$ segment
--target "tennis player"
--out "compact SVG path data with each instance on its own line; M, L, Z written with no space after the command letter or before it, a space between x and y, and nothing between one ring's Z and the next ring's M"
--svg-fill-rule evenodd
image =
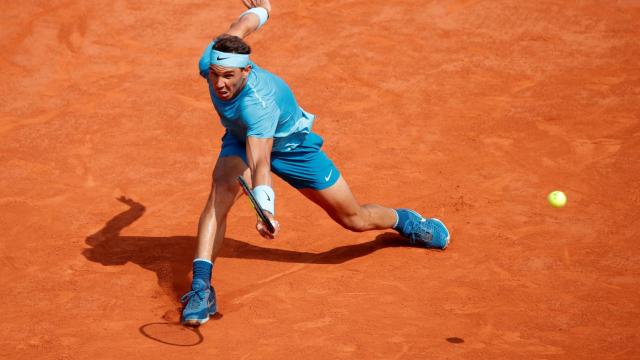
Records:
M271 8L269 0L242 0L248 10L232 23L228 31L218 37L207 46L199 62L199 72L207 82L211 100L226 131L222 139L221 150L213 172L211 192L199 220L197 249L193 266L192 289L181 298L184 305L182 316L183 324L195 326L205 323L217 310L215 293L211 283L211 275L216 257L222 245L227 223L227 213L242 193L236 178L241 175L250 182L253 194L276 228L274 233L269 232L259 219L256 228L260 235L268 239L276 238L280 225L275 219L275 193L272 187L271 171L276 174L326 211L329 216L346 229L357 232L371 230L394 229L412 245L440 249L446 248L450 238L448 230L439 219L425 218L413 210L389 208L373 204L359 205L338 169L322 150L323 139L311 130L315 117L300 107L291 90L283 80L250 61L251 48L242 40L267 22Z

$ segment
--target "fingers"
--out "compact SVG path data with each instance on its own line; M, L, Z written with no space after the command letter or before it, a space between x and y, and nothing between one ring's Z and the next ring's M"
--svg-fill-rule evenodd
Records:
M273 225L275 230L274 231L272 235L274 236L272 237L276 237L279 232L279 230L280 226L278 221L276 220L272 220L272 225Z
M269 13L271 9L270 1L266 0L242 0L243 5L249 9L257 7L261 7L265 8Z
M256 227L260 235L264 238L268 240L272 240L275 238L274 234L270 233L266 227L262 222L258 222L256 225Z
M253 8L259 6L259 1L251 0L242 0L243 4L248 8Z
M264 238L268 240L273 240L277 235L279 231L280 226L278 221L272 219L271 222L275 229L274 233L271 233L263 222L259 220L257 221L256 228L260 235Z

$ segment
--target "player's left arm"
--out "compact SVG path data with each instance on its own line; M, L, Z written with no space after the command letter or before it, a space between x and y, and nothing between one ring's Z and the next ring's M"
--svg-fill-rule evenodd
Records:
M225 33L229 35L237 36L241 38L245 38L260 28L267 20L271 11L271 6L269 0L242 0L243 4L249 9L241 14L239 18L233 22ZM215 40L208 44L203 53L199 61L199 72L202 77L208 80L209 76L210 58L210 54L215 41Z
M231 24L229 29L226 32L226 34L237 36L241 38L245 38L257 30L260 26L261 21L259 16L254 13L242 13L244 14ZM243 3L248 9L259 8L266 10L268 17L271 12L271 5L269 0L242 0Z
M259 194L253 193L258 198L271 202L272 209L264 209L267 215L275 227L275 232L271 233L259 219L256 227L260 235L268 239L273 239L277 235L279 228L279 223L275 221L273 212L274 193L265 194L262 189L268 187L267 191L272 188L272 183L270 163L271 154L273 143L273 138L262 138L248 135L246 143L246 151L248 163L251 173L252 184L254 191L258 190Z

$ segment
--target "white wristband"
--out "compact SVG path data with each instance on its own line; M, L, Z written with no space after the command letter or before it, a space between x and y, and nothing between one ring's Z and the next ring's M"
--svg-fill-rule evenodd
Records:
M267 21L268 19L268 13L266 9L262 7L256 7L248 10L242 13L240 16L241 17L251 13L255 14L259 19L259 24L256 30L260 29Z
M272 188L266 185L257 185L252 191L255 198L258 203L262 209L270 212L271 214L275 215L275 210L274 212L275 204L274 206L275 200L275 194Z

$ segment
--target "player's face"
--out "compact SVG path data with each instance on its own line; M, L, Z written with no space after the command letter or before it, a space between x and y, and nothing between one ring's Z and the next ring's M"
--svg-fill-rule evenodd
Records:
M212 65L210 69L210 73L209 75L211 83L218 98L222 100L228 100L233 98L244 87L248 75L251 69L250 65L244 68L238 68L224 67L216 65Z

